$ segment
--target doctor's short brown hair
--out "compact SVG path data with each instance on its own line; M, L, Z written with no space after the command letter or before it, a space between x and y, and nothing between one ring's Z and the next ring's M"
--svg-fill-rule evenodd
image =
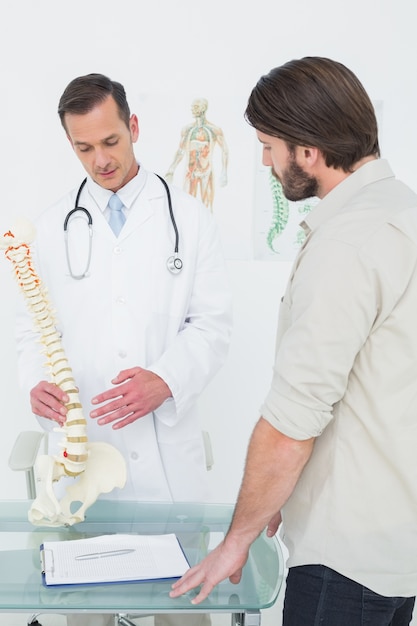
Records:
M111 95L117 104L120 117L129 129L130 113L130 109L127 102L125 90L122 84L112 80L103 74L92 73L84 76L77 77L70 82L64 91L60 99L58 107L58 113L62 124L65 130L65 114L68 113L81 115L88 113L96 106L104 101Z
M366 156L380 156L377 121L373 105L363 86L353 72L342 64L327 58L319 57L306 57L298 60L294 60L274 69L260 78L250 95L245 113L246 120L258 131L285 140L290 147L295 145L319 148L328 167L340 168L346 172L350 172L354 164Z

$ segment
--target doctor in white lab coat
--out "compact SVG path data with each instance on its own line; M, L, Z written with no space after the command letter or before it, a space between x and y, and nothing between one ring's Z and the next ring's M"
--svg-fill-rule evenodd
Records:
M220 242L215 223L208 209L196 199L171 186L172 205L179 236L179 255L184 265L180 273L171 273L166 260L174 254L175 236L164 186L155 174L148 172L137 161L132 148L140 133L136 115L131 115L123 86L100 74L90 74L72 80L61 97L58 111L72 148L88 173L78 204L88 210L92 220L92 239L82 210L73 214L68 225L68 254L65 246L64 221L76 202L76 189L42 213L36 223L37 234L33 250L35 268L47 290L56 314L58 330L80 394L90 441L107 441L121 451L127 463L127 485L122 489L116 489L104 497L148 501L204 501L208 496L204 448L196 408L197 397L225 361L231 332L231 299ZM17 327L19 369L22 386L30 395L31 406L42 427L50 431L50 454L56 454L61 436L51 431L65 420L67 398L62 390L47 379L38 335L22 298ZM115 192L123 203L124 226L118 236L110 229L108 201ZM112 616L68 616L68 624L111 624ZM179 615L180 622L197 624L197 617ZM90 242L92 260L88 264Z
M64 348L78 386L85 416L94 410L91 399L112 386L111 382L120 371L138 367L153 371L166 382L173 395L153 411L115 431L111 424L100 425L96 419L88 419L88 436L91 441L109 441L122 452L128 467L128 482L123 490L116 489L105 497L145 500L177 501L204 500L208 494L201 428L196 413L195 400L225 359L230 334L230 295L214 220L206 209L192 197L175 188L171 188L173 210L180 236L179 252L184 268L176 275L167 269L167 260L173 253L175 239L168 208L167 194L160 180L140 166L137 176L118 192L129 212L128 219L116 239L104 215L110 193L88 177L79 202L91 213L93 234L91 262L87 277L77 280L71 277L68 267L63 226L66 215L74 206L77 189L43 213L36 223L37 233L33 250L36 269L47 289L56 314ZM18 329L19 366L24 387L29 390L45 377L44 361L32 320L22 305ZM73 275L83 273L88 255L88 226L82 214L77 212L68 226L68 250ZM40 424L49 430L57 425L53 421L40 417ZM58 435L50 434L50 448L56 452Z

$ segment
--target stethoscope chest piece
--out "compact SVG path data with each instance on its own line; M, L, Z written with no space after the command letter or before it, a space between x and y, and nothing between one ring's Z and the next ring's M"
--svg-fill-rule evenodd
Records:
M178 274L182 269L183 267L183 263L181 259L176 255L173 255L167 259L167 267L170 272L174 274Z

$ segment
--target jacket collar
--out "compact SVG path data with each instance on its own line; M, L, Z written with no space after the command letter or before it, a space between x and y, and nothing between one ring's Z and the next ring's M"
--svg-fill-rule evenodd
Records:
M315 230L324 222L336 215L345 204L365 186L388 178L393 178L394 175L388 163L385 159L375 159L364 164L340 183L321 200L317 204L301 223L301 225L307 234Z

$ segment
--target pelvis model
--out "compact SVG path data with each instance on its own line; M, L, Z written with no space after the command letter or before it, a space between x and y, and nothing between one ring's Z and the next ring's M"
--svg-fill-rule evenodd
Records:
M122 488L126 482L126 463L120 452L110 444L103 442L88 442L86 423L72 371L64 352L50 303L45 289L33 266L30 247L35 235L34 227L28 222L21 220L13 229L0 238L0 249L5 250L5 255L13 264L18 284L25 297L28 308L32 315L47 357L47 364L51 373L52 381L65 391L69 398L66 421L63 427L55 429L62 432L61 451L56 455L39 455L36 462L35 469L37 495L28 513L29 521L35 525L50 526L72 525L84 520L86 509L93 504L101 493L108 493L116 487ZM67 487L64 496L59 502L52 486L64 476L74 477L74 483ZM74 513L71 507L75 503L82 503Z

